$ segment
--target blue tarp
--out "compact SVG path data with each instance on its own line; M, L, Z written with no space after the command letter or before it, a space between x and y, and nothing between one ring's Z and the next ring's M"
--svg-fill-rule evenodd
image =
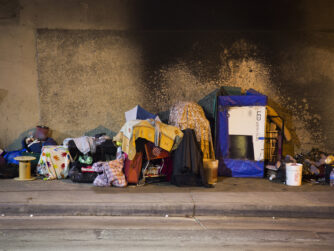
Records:
M238 96L219 96L218 99L218 106L228 107L239 106L266 106L267 102L267 97L263 95L247 94L246 95Z
M223 176L240 177L263 177L264 173L264 162L262 161L241 160L235 159L229 159L225 158L227 159L223 159L225 166L224 173L223 171Z
M219 176L246 177L263 177L264 173L264 161L258 161L229 159L229 144L228 111L229 107L238 106L265 106L267 103L267 97L251 89L246 92L246 95L234 96L219 96L218 99L217 122L216 126L217 130L216 158L219 160Z
M4 156L4 158L7 164L14 164L19 165L19 162L14 159L15 157L22 156L22 152L23 153L27 151L26 149L22 149L22 150L11 151L6 153Z
M130 110L126 112L125 111L125 115L126 121L135 120L142 120L151 119L155 119L157 115L155 115L147 111L143 108L140 106L138 105L136 106Z
M140 120L153 119L157 116L153 114L145 110L145 109L138 105L137 115L137 119Z

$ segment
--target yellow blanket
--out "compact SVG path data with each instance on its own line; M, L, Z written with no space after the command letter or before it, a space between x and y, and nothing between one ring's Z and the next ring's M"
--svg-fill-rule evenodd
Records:
M135 157L136 151L136 145L135 143L138 138L142 138L154 143L155 142L156 130L158 130L159 134L159 147L167 151L171 151L177 148L183 137L182 131L176 127L171 126L154 120L155 126L152 125L152 121L142 120L129 127L129 122L125 123L125 124L120 131L114 138L113 140L117 142L121 142L122 146L122 151L126 153L131 161Z

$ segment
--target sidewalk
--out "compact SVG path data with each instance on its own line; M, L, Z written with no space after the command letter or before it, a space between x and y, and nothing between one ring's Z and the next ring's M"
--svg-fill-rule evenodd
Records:
M70 216L93 216L97 215L112 216L166 216L199 216L203 215L273 217L301 217L324 218L334 218L334 189L328 186L306 184L300 187L290 187L280 184L272 183L264 179L248 179L222 178L215 188L190 187L184 188L176 187L166 183L154 184L139 187L131 186L126 188L102 187L95 187L90 184L77 184L67 180L45 181L39 180L27 182L22 182L11 180L0 180L0 214L9 215L46 215L59 216L63 215Z

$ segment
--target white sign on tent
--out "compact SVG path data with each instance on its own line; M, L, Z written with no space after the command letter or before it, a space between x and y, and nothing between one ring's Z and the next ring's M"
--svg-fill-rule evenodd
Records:
M230 107L228 112L229 116L228 121L229 135L239 135L252 136L253 145L254 149L254 160L259 161L264 160L264 144L265 130L266 110L265 106L244 106L242 107Z

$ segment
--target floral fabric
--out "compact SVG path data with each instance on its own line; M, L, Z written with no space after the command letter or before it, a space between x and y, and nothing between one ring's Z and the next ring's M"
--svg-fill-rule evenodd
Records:
M46 176L48 180L59 179L63 179L67 177L68 176L70 159L70 155L68 149L62 146L45 146L42 148L42 152L37 166L37 170L39 174Z
M172 106L169 118L169 124L184 130L188 128L194 130L196 135L197 140L200 144L201 149L203 153L203 158L208 159L215 159L211 130L209 121L207 120L202 107L195 103L191 102L180 102Z
M123 159L117 159L119 160L115 160L108 162L100 162L94 163L92 167L95 172L102 173L96 177L94 181L94 185L97 186L110 186L112 185L118 187L125 187L127 186L127 182L125 176L123 172L123 167L124 163Z

